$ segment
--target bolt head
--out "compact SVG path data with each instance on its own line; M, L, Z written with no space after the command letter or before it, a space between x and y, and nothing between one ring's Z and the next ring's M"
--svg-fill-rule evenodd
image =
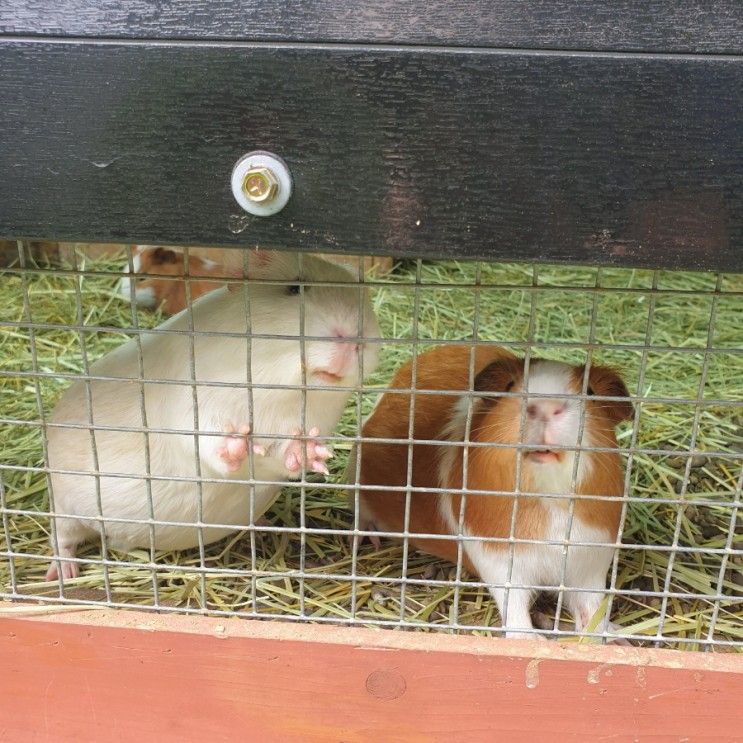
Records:
M279 184L278 180L270 168L263 166L257 166L251 168L247 171L243 180L242 189L246 196L251 202L258 203L265 203L270 201L276 197L279 188Z

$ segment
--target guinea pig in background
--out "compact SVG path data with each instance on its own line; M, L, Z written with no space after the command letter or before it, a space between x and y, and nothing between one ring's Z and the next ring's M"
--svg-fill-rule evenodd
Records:
M158 326L175 334L142 333L141 342L145 383L115 378L140 378L140 363L137 339L130 340L92 365L91 374L115 379L89 381L94 425L105 427L94 431L97 460L91 444L85 380L76 382L63 394L52 415L48 432L49 467L81 474L51 474L52 502L55 514L56 545L62 558L74 558L79 544L104 532L109 546L126 550L150 545L150 527L146 521L195 523L200 514L204 543L210 543L250 523L252 486L232 480L252 478L276 483L255 485L252 517L256 519L271 505L285 480L299 476L304 459L306 471L327 472L325 462L332 453L314 438L329 435L339 421L352 388L377 367L377 345L360 339L379 338L379 329L367 292L345 269L311 256L297 254L251 250L249 269L252 279L279 280L281 284L233 284L200 297L189 312L180 313ZM195 526L157 523L153 526L155 549L186 549L199 543ZM78 575L78 563L64 560L61 571L66 579ZM147 494L147 451L151 476L152 512ZM202 512L198 483L184 478L221 478L201 485ZM300 287L301 282L351 282L346 286L315 284ZM49 580L59 577L56 560L46 573ZM303 384L303 377L318 390L291 389ZM252 427L248 381L258 386L252 389ZM93 474L100 470L100 497ZM192 386L192 345L196 384ZM139 393L143 387L145 419ZM191 316L195 335L188 334ZM154 429L147 435L134 429ZM65 429L58 424L84 426ZM300 341L303 318L305 340Z
M147 308L155 309L161 307L166 314L174 314L184 309L187 305L185 280L148 278L134 279L134 299L137 304ZM168 276L184 277L186 272L184 256L180 248L175 248L138 245L132 249L132 266L134 274L153 274ZM195 247L189 254L190 297L192 301L209 292L224 286L224 282L209 280L197 280L209 277L225 277L240 274L226 268L222 262L210 258L200 257ZM131 299L131 277L122 277L119 283L119 293L127 299ZM128 261L123 271L130 272Z
M415 394L414 440L440 440L441 445L413 444L412 488L441 488L444 493L411 493L409 533L459 535L459 518L464 480L464 449L465 433L468 405L473 405L469 442L510 445L504 448L468 446L466 488L495 494L466 495L462 535L509 539L513 511L516 507L514 538L525 540L553 540L559 544L516 543L510 575L508 542L462 541L463 566L487 583L498 607L507 637L533 636L530 607L536 591L529 588L511 588L506 606L504 584L527 586L560 586L563 578L563 539L596 545L568 547L565 574L565 605L574 617L577 631L584 630L602 601L619 527L621 506L623 491L623 468L617 451L579 452L557 448L573 446L617 447L614 429L619 422L630 419L633 409L629 401L592 400L590 396L627 397L625 383L609 368L591 365L588 376L588 397L585 401L564 396L581 394L585 367L531 358L526 386L524 382L524 361L499 347L476 347L474 369L474 400L468 395ZM360 485L380 486L378 490L360 490L359 526L362 530L404 531L405 493L384 488L407 485L408 444L364 442L360 446ZM471 347L437 347L417 357L415 390L468 391ZM363 427L363 438L408 439L410 394L387 392ZM516 485L517 448L520 443L537 448L522 449L520 487L522 493L571 494L576 453L579 457L575 494L601 497L575 500L573 522L568 534L569 499L556 497L513 496ZM411 543L431 554L457 563L457 539L413 538ZM411 361L400 367L389 387L411 389ZM507 393L548 396L527 397L523 439L519 435L523 397L477 397L478 393ZM580 420L585 419L582 440L578 440ZM356 473L354 456L347 471Z

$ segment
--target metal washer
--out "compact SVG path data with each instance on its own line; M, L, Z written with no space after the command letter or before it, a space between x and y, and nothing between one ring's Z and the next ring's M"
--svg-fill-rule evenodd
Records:
M231 177L231 187L234 198L243 209L251 214L264 217L273 215L282 210L291 197L293 184L290 170L284 160L272 153L264 151L252 151L241 157L234 166ZM245 177L249 170L257 167L262 167L270 169L278 182L278 191L275 197L269 201L261 203L257 203L250 200L243 190L243 184Z

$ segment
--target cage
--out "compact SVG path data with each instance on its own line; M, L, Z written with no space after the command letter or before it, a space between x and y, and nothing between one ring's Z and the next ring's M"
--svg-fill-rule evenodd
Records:
M740 11L732 1L677 8L608 3L519 6L475 0L466 4L363 3L355 13L339 3L228 3L217 12L198 4L45 6L26 2L0 11L0 269L0 646L3 731L54 740L107 738L306 740L532 740L547 729L568 741L604 737L734 740L739 733L743 584L743 368L740 152Z
M621 531L604 542L613 549L605 612L618 621L614 629L582 631L580 641L625 639L652 646L715 650L740 648L741 527L739 509L742 471L743 407L738 389L743 373L739 325L741 278L737 275L505 264L414 261L383 275L345 274L349 291L369 291L382 328L373 338L361 331L360 368L371 343L379 346L380 365L368 382L341 383L348 400L338 427L318 440L335 451L328 479L312 471L308 462L298 482L262 476L254 469L258 455L247 457L236 481L232 472L216 473L198 458L215 434L197 419L186 428L149 423L154 411L144 405L146 385L187 387L194 398L212 385L250 400L257 390L283 390L284 381L251 380L262 371L259 357L237 377L195 375L206 348L217 354L237 334L187 323L189 341L214 338L217 345L189 350L176 373L154 372L141 347L185 331L158 325L163 313L142 308L140 282L159 280L164 287L184 285L185 317L192 313L190 277L145 273L118 290L138 257L130 249L95 261L76 251L72 262L59 267L29 262L23 250L4 272L5 305L3 486L4 592L5 598L251 617L499 635L498 609L481 577L464 567L467 554L460 547L453 563L415 549L424 536L410 526L411 493L447 493L446 485L422 486L413 479L413 445L422 446L420 435L395 440L406 452L405 472L391 472L397 455L382 451L389 478L375 481L406 498L407 526L375 533L360 523L361 499L375 485L360 481L365 446L379 441L364 435L362 425L384 396L398 394L403 425L438 387L412 380L408 397L389 382L398 368L433 348L461 349L467 390L449 390L452 399L469 401L468 431L476 408L474 349L508 348L530 358L614 366L622 371L634 410L617 437L623 461L621 490L609 498L622 504ZM215 521L200 516L192 550L156 550L155 529L174 517L158 516L158 483L171 479L183 493L182 513L195 513L187 504L189 483L235 482L252 495L248 523L223 521L232 536L217 540L203 536ZM45 498L50 475L77 471L72 487L102 493L116 476L131 482L147 499L139 512L124 513L105 495L91 512L66 495L68 508ZM571 534L571 518L558 536L541 538L565 553L558 583L524 584L509 578L510 588L557 593L557 605L539 604L540 634L575 637L559 616L571 583L565 575L570 547L599 545ZM97 525L79 540L87 543L78 557L60 551L53 518L67 514ZM185 434L199 441L173 473L152 462L163 451L150 437ZM109 404L94 385L114 380L116 397L135 389L126 404L138 409L134 427L128 414L100 422L95 407ZM49 436L64 430L63 448L85 446L78 432L90 437L95 471L85 472L79 459L48 456ZM116 348L133 337L137 373L96 369L92 362ZM288 337L303 346L318 338L300 327L299 336L248 331L247 351L264 340L269 353L279 357ZM149 531L132 552L110 550L105 533L120 524ZM144 447L145 470L132 458L112 461L108 449L127 445L105 435L111 431L136 431L135 448ZM323 383L298 377L299 409L292 415L306 432L313 426L306 395L329 390ZM61 393L75 381L82 390L74 417L51 416ZM509 547L509 574L529 540L516 534L516 512L501 542ZM44 574L58 557L83 569L80 577L47 581ZM265 523L255 487L284 487ZM251 418L252 437L270 447L291 436L285 431L256 429ZM225 277L221 281L245 292L278 279ZM290 299L305 318L304 296L323 281L298 282ZM516 501L566 499L558 492L530 493L515 482ZM474 538L463 522L451 535L462 544ZM473 436L459 443L470 456L481 445ZM524 389L511 395L535 403L540 393L528 393ZM444 439L439 431L430 444L443 456ZM189 408L188 417L207 415L201 404ZM529 442L522 436L513 448L529 451ZM584 441L577 450L607 449ZM571 490L574 511L578 461ZM347 465L354 445L362 455ZM388 537L378 549L367 540ZM479 494L463 482L464 494Z

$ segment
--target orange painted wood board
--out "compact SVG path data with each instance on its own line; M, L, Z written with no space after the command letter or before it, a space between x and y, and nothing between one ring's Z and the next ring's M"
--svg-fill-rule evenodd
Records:
M743 656L524 641L274 622L102 610L20 617L0 605L0 741L97 741L218 742L397 743L561 740L566 741L743 741Z

